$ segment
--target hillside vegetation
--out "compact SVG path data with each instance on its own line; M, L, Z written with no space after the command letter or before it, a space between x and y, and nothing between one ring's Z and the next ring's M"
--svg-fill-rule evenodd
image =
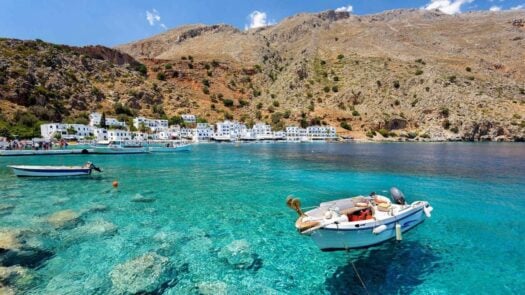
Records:
M358 138L395 139L399 137L440 140L525 140L525 15L523 11L469 13L453 16L422 10L397 10L375 15L357 16L342 12L329 11L316 14L301 14L286 19L274 26L245 31L226 25L194 25L177 28L153 37L117 47L119 51L102 47L75 48L34 41L0 40L0 91L1 123L15 133L37 121L61 120L83 122L88 112L96 110L128 120L136 114L169 118L185 113L193 113L210 122L225 119L236 119L251 124L258 121L267 122L277 129L287 125L331 124L338 127L338 131Z

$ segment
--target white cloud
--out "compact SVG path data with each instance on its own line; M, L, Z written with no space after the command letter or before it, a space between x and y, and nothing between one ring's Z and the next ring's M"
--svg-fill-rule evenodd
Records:
M349 5L347 6L340 7L334 10L337 12L347 12L351 13L353 10L353 9L352 5Z
M264 27L266 26L275 24L275 22L273 21L268 21L266 13L255 10L255 11L249 14L248 18L250 22L249 24L245 25L245 30L250 29Z
M155 9L151 10L153 11L146 11L146 19L150 26L154 26L157 24L162 28L165 30L167 29L166 25L164 23L160 23L161 18L159 12Z
M151 10L153 11L146 11L146 18L150 26L154 26L157 22L160 22L161 17L156 9Z
M475 0L433 0L425 6L424 9L429 10L434 10L436 9L444 13L449 14L454 14L461 13L461 6L468 3L471 3Z
M501 11L501 7L497 6L491 6L489 10L493 12Z
M525 7L525 5L521 4L523 5L518 5L510 8L511 10L515 10L524 9Z

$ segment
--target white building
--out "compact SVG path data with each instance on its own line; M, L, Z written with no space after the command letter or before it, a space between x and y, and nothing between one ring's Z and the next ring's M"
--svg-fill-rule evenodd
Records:
M336 128L335 127L327 126L310 126L306 128L308 138L312 140L320 140L333 139L337 138L336 132Z
M187 123L193 124L196 123L196 119L197 119L195 115L189 114L184 114L181 116L184 122Z
M150 129L155 132L156 131L169 128L168 127L168 120L160 119L151 119L143 117L137 117L133 119L133 124L135 128L139 129L142 124Z
M116 141L131 140L132 138L132 133L126 130L112 129L114 130L108 130L107 132L108 136L108 140L112 141Z
M231 139L239 139L242 135L246 133L247 129L246 125L238 122L236 121L229 121L227 120L222 122L218 122L216 125L217 129L215 135L216 136L224 137L225 136L230 136Z
M263 123L256 123L252 128L252 134L254 135L256 139L261 140L269 139L273 139L273 135L272 130L270 125Z
M194 129L190 128L183 127L179 129L181 130L180 131L179 136L182 139L192 139L194 135Z
M40 127L41 131L41 135L43 138L48 140L53 138L57 135L54 134L60 134L61 138L66 139L82 139L89 136L93 136L93 129L89 126L81 124L72 124L52 123L47 124L42 124Z
M105 121L107 127L122 127L126 128L127 126L125 122L118 121L117 119L111 117L107 117L106 116ZM88 126L95 127L100 125L101 118L103 116L98 112L94 112L89 115L90 122Z
M301 128L296 126L289 126L285 128L286 140L291 141L296 141L307 140L307 131L305 128Z
M93 130L93 136L94 136L96 141L105 141L109 140L108 136L108 132L106 129L102 128L98 128L94 127Z
M207 123L197 123L197 127L194 130L194 138L195 136L197 140L208 140L212 138L214 133L213 126L212 126Z

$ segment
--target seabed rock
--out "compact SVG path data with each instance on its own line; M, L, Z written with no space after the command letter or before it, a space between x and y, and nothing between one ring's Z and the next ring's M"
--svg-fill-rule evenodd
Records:
M152 197L146 197L140 194L136 194L131 200L132 202L143 203L151 203L155 201L156 201L156 199Z
M0 215L11 213L11 212L15 207L15 206L11 204L7 204L3 203L1 204L0 205Z
M54 213L47 218L47 221L56 229L67 229L72 228L76 226L80 220L81 215L78 213L72 210L65 210Z
M96 220L91 222L90 222L76 228L74 231L75 234L85 237L88 236L107 236L116 234L119 228L114 224L110 222L103 220Z
M229 244L225 246L219 251L218 256L220 259L224 259L231 265L237 268L244 269L248 269L254 265L256 255L253 253L251 251L249 243L244 239L242 240L236 240Z
M31 246L31 243L27 243L22 230L14 229L15 230L4 229L0 229L0 266L4 266L8 267L18 265L31 268L36 267L53 255L53 253L47 250Z
M206 295L219 295L228 294L228 286L225 282L219 281L212 281L210 282L201 282L197 284L197 286L199 294Z
M169 286L171 282L175 281L174 271L168 258L159 255L153 252L149 252L139 257L133 259L122 264L116 265L110 273L110 277L113 285L112 293L119 294L153 293Z

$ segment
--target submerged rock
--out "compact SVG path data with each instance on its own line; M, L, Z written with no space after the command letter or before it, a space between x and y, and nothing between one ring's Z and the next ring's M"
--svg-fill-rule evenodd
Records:
M19 266L14 266L8 267L0 266L0 283L6 284L10 284L11 283L17 279L26 275L27 274L27 270Z
M109 210L108 206L101 204L93 204L92 206L88 208L88 212L104 212L108 210Z
M243 239L244 240L236 240L221 249L218 254L219 258L224 259L231 265L237 268L246 269L250 268L254 264L255 258L255 254L251 252L250 246L247 241Z
M21 233L17 230L10 230L2 229L4 230L0 230L0 249L7 249L5 250L13 249L17 249L21 246L20 242L18 238L20 234Z
M1 205L0 203L0 214L6 214L11 212L15 207L14 205L10 204L6 204L2 203Z
M75 233L80 235L87 236L94 236L92 235L98 236L113 235L117 233L118 227L114 224L110 222L103 220L96 220L85 224L75 229Z
M34 278L33 274L27 269L20 266L13 266L9 267L0 267L0 285L13 286L17 286L17 288L23 287L22 288L30 286ZM1 291L0 294L4 294Z
M131 200L132 202L145 203L150 203L156 201L156 199L152 197L146 197L140 194L136 194Z
M172 268L168 258L159 255L153 252L150 252L122 264L116 265L110 273L110 277L113 285L113 293L122 294L151 293L166 287L170 282L174 281L174 271Z
M0 284L0 294L5 295L14 295L16 294L14 290L11 288L7 286L1 286Z
M212 281L210 282L201 282L197 284L197 287L199 294L206 295L217 295L228 294L228 285L225 283L221 281Z
M57 212L51 215L47 218L47 221L56 229L63 229L72 228L76 226L80 220L80 214L72 210L67 209L69 210L65 210Z
M26 267L37 267L42 262L52 256L52 252L32 246L26 242L26 238L21 230L10 230L4 229L0 231L0 266L11 266L18 265Z
M114 224L108 221L101 219L95 220L82 225L74 229L65 237L65 241L72 242L77 242L80 240L89 239L97 237L112 236L116 234L119 228Z

